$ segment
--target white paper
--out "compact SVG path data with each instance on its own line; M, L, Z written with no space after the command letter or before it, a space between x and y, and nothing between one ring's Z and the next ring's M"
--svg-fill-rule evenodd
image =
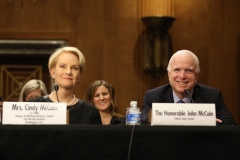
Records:
M2 124L18 124L33 125L54 124L66 124L66 109L67 111L66 103L56 103L36 102L3 102L3 111Z
M202 104L190 103L180 103L182 104L176 103L152 103L152 108L151 125L181 125L186 126L184 125L191 126L216 126L216 117L215 104L206 104L200 103Z

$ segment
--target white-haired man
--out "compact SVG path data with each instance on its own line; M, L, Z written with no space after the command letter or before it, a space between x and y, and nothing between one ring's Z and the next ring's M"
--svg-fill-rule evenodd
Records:
M227 108L224 102L224 100L220 90L210 87L197 83L198 77L200 72L199 61L196 55L190 51L186 50L181 50L172 55L167 68L168 72L169 84L164 85L147 91L144 97L144 101L142 106L141 121L148 121L148 111L152 109L152 103L193 103L191 102L198 103L214 103L216 107L216 121L217 125L236 125L236 122ZM186 95L186 88L189 91Z

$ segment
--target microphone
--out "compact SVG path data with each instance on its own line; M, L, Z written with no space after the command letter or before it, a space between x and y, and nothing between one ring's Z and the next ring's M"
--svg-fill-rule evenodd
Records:
M190 94L189 90L187 89L185 89L184 92L186 95L190 96ZM193 103L194 103L193 99L191 98L193 97L190 97L192 102Z
M59 86L58 85L54 85L54 89L56 92L56 96L59 103L58 93L57 92L59 88Z
M185 94L190 95L190 93L188 89L185 89L184 92Z

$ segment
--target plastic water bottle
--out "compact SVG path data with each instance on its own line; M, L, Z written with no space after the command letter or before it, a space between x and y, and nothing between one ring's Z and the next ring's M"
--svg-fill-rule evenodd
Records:
M126 117L126 125L133 125L137 124L140 120L140 113L141 113L139 108L137 106L137 101L131 101L130 104L130 108L127 108Z

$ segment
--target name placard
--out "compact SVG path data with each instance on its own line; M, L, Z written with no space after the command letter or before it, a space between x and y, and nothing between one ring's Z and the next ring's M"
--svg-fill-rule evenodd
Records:
M18 124L33 125L54 124L66 124L66 114L67 110L66 103L55 103L35 102L3 102L3 119L2 124Z
M216 121L215 104L206 104L186 103L177 104L175 103L152 103L152 108L151 125L173 125L194 126L216 126Z

